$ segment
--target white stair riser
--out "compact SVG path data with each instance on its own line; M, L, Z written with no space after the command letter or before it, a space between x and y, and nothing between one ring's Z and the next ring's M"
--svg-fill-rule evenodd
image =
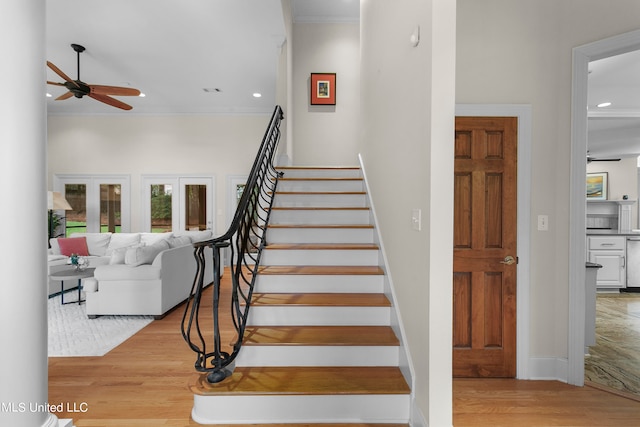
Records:
M331 210L300 210L294 209L292 210L272 210L270 222L273 224L305 224L316 225L321 224L325 225L340 224L370 224L370 213L368 209L351 210L347 209Z
M358 178L363 177L359 168L352 168L346 169L330 168L324 169L320 168L314 169L308 168L310 169L282 169L285 178L291 178Z
M373 243L374 239L374 232L372 228L269 228L266 236L268 243Z
M384 276L380 275L351 275L347 276L343 275L259 275L256 280L255 285L254 292L261 293L384 293Z
M261 264L267 266L275 265L310 266L344 266L348 265L369 266L373 266L378 265L378 250L289 250L267 249L262 252Z
M235 424L278 423L408 423L410 415L410 396L406 394L396 395L274 395L212 396L194 395L194 405L191 415L195 422L202 424Z
M277 191L290 192L351 192L364 191L363 180L323 180L319 181L295 180L282 180L278 182Z
M395 346L293 346L289 345L281 346L262 346L245 344L236 360L236 367L285 366L398 366L399 360L399 348Z
M276 193L273 205L275 207L366 207L366 196L363 194L296 194Z
M368 326L388 326L390 322L390 307L338 307L298 306L294 307L278 306L251 306L247 325L254 326Z

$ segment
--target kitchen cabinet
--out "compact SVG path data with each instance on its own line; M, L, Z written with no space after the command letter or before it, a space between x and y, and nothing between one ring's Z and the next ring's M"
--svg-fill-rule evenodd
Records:
M588 261L602 266L597 273L596 287L599 289L610 289L612 290L626 287L626 238L623 236L590 236L588 239Z

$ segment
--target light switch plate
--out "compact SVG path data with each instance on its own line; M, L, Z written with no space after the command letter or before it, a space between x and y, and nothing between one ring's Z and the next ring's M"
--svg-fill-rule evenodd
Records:
M412 212L412 227L414 230L421 231L421 209L413 209Z
M548 215L538 215L538 225L537 227L538 231L548 231L549 227L548 220L549 222Z

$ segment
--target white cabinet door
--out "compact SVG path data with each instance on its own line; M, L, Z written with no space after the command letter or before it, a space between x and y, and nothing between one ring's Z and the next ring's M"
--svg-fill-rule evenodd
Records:
M597 288L621 288L625 287L626 277L625 252L624 250L591 250L589 253L589 261L603 266L597 271Z

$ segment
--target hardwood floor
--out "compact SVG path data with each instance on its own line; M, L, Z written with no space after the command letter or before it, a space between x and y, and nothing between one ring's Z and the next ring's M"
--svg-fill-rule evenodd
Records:
M596 305L596 345L589 348L589 357L585 357L585 380L624 392L634 394L636 399L640 400L640 294L634 293L622 293L618 294L598 294Z
M62 404L63 412L55 414L60 418L72 418L76 427L158 427L179 427L200 425L189 419L194 397L188 386L196 375L194 368L195 355L181 338L180 326L183 310L181 306L160 320L156 320L118 347L102 357L49 358L49 403L55 405ZM638 426L640 418L640 403L589 387L575 387L552 381L481 380L455 379L453 383L454 397L454 423L456 427L475 426ZM229 327L222 341L230 342L233 335ZM228 281L230 274L225 274L223 281Z

